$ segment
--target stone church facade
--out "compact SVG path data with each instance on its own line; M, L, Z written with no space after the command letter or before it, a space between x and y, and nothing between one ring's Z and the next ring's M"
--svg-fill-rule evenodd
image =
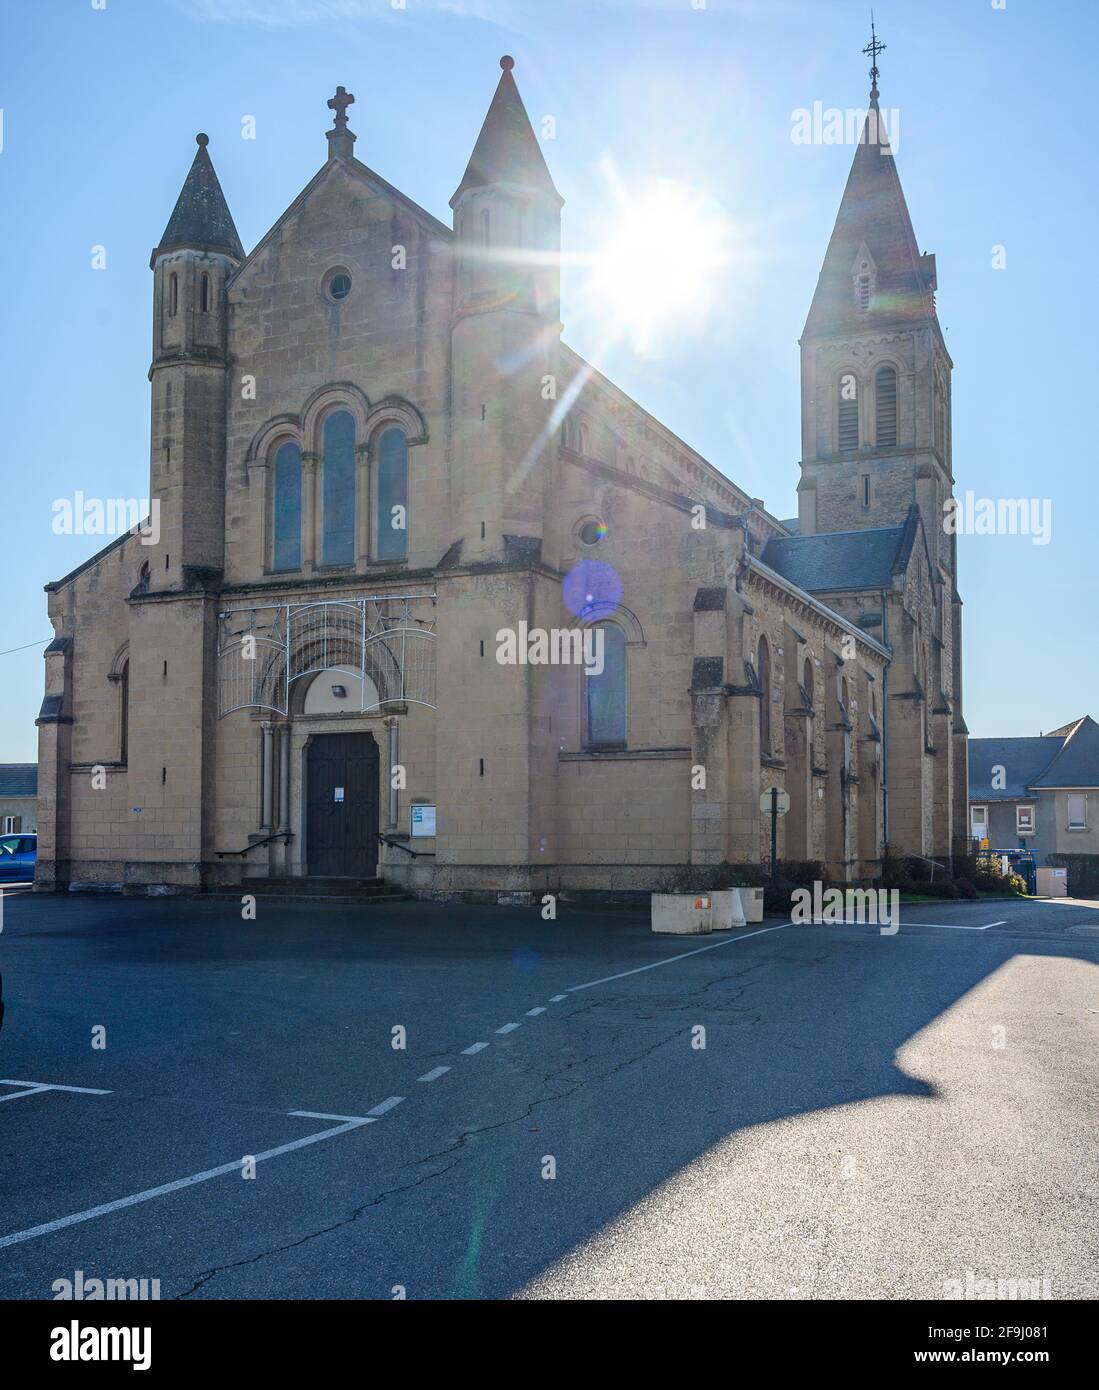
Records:
M452 204L452 227L419 207L356 159L341 87L325 164L250 254L244 253L203 137L151 266L154 279L150 530L127 534L48 589L52 626L41 715L38 888L109 886L148 892L227 886L262 877L381 878L423 894L652 889L680 866L766 862L771 838L760 796L777 785L790 794L777 851L787 861L823 860L836 880L872 880L887 840L908 852L948 860L966 825L966 751L954 545L940 521L950 490L950 359L934 312L935 259L920 254L889 149L859 145L802 340L802 455L798 521L778 520L563 343L559 305L560 199L505 58L499 84Z

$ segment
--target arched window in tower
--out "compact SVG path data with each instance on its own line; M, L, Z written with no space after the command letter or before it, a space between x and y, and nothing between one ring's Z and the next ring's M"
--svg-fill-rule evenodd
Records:
M377 502L375 557L380 560L402 560L407 558L408 488L408 446L404 431L399 426L391 426L383 430L378 440L376 480Z
M803 692L807 707L812 710L815 698L814 683L814 675L812 661L809 657L805 658L803 669Z
M602 638L603 664L601 673L588 675L584 667L580 668L583 686L585 717L585 744L589 747L624 747L627 740L627 653L625 632L615 624L607 623L596 629Z
M761 692L760 707L760 747L762 755L770 755L772 748L771 713L771 668L769 646L765 636L760 636L757 648L757 673Z
M208 273L203 273L201 277L201 290L200 294L201 312L205 314L209 312L210 306L210 278Z
M894 447L897 443L897 373L893 366L882 366L876 374L875 384L876 443L878 447Z
M169 316L175 316L178 311L178 276L174 271L169 278Z
M859 444L859 407L857 378L853 372L845 372L840 376L838 386L838 450L858 449Z
M325 418L323 427L322 540L322 564L327 565L353 564L355 559L356 499L355 420L348 410L336 410Z
M294 441L287 441L278 448L273 462L272 566L273 570L296 570L301 568L302 467L300 446Z

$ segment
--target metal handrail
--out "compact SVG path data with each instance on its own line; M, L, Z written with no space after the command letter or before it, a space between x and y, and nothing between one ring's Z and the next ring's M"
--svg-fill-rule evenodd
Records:
M424 852L415 851L397 840L378 832L377 839L382 843L401 850L413 857L422 857Z
M216 857L242 857L252 850L268 843L281 839L288 842L294 838L292 832L276 832L252 843L240 850L230 851L216 851Z

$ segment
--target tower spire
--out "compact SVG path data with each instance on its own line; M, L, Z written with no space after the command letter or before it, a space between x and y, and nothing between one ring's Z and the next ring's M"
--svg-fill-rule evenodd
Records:
M209 138L204 132L195 136L198 149L171 216L151 261L160 253L181 248L221 252L239 260L244 260L244 252L237 231L207 149Z
M563 201L555 188L539 144L513 77L514 60L509 54L500 58L501 76L462 180L451 201L452 208L467 189L498 184L512 184L546 193L560 205Z

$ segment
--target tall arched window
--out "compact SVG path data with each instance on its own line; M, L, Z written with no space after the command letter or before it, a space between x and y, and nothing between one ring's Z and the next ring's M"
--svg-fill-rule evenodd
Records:
M129 665L128 660L122 668L119 679L120 703L120 762L124 764L128 762L129 704Z
M892 447L897 445L897 373L893 366L884 366L877 372L875 383L876 442L878 447Z
M375 555L378 560L399 560L407 558L408 464L408 446L404 431L397 425L385 429L378 438L376 480L377 502Z
M325 418L323 429L323 469L322 502L323 506L322 561L324 565L353 564L355 559L355 517L356 487L355 420L348 410L336 410Z
M769 647L765 636L760 636L757 649L757 672L761 690L760 711L760 742L761 752L769 755L771 750L771 676Z
M277 570L295 570L301 568L302 468L300 446L294 441L287 441L280 446L275 455L273 468L272 569Z
M627 653L625 633L616 624L605 624L596 629L602 635L603 655L602 672L588 675L582 666L580 679L583 683L585 710L585 740L588 747L611 746L625 746L627 739Z
M805 694L805 698L809 707L812 708L815 696L814 687L814 675L812 661L808 656L804 661L803 674L803 686Z
M857 378L853 372L845 372L839 377L838 406L838 450L856 449L859 445L859 417L858 384Z
M170 316L175 316L178 311L178 278L177 274L173 272L170 276L169 283L169 312Z
M210 306L210 278L208 273L203 273L201 277L201 313L208 313Z

